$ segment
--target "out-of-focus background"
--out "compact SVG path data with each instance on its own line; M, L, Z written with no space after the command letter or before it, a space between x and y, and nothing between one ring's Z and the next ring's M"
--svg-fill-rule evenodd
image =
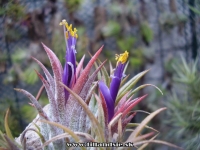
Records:
M59 22L64 19L78 29L79 36L76 48L78 61L85 52L89 60L88 51L93 54L102 45L104 45L104 49L101 55L101 60L109 59L115 66L115 54L119 54L126 50L130 52L128 72L126 73L132 76L146 69L151 69L144 79L141 80L140 84L148 83L156 85L163 91L164 95L161 95L154 87L148 87L137 95L148 94L148 97L136 108L146 111L151 112L161 107L169 108L162 114L154 119L150 125L157 129L162 133L158 136L162 139L184 147L186 149L200 149L200 91L200 62L195 60L200 57L200 0L1 0L0 3L0 130L4 131L3 126L3 120L5 112L7 108L11 108L10 126L15 136L19 134L31 120L35 117L36 113L32 107L28 105L29 100L21 94L14 91L14 88L22 88L28 90L36 96L41 86L41 84L34 70L40 71L39 67L31 58L31 56L35 57L50 68L48 59L41 46L41 41L49 47L57 54L62 63L64 63L65 49L64 39L62 29L59 25ZM40 98L40 102L44 105L48 102L44 91ZM147 114L141 113L133 120L138 122ZM160 149L165 149L161 145Z

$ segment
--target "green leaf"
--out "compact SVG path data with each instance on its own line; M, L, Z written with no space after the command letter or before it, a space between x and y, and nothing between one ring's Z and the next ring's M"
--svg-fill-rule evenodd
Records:
M194 12L198 15L200 15L200 10L196 9L196 8L189 5L188 7Z
M133 131L129 137L126 142L130 142L134 139L140 134L141 134L141 132L145 127L153 118L154 117L162 111L167 109L165 108L161 108L157 110L152 113L146 117L134 131L134 133Z
M130 97L137 92L142 89L148 86L153 86L154 87L163 95L162 91L156 86L152 84L143 84L145 85L141 85L135 89L130 93L128 97Z
M131 79L124 85L120 88L117 98L116 103L117 104L120 100L128 91L132 89L137 82L150 70L146 70L138 74Z
M150 144L148 143L143 144L140 148L139 146L138 150L142 150ZM158 135L159 134L156 135L149 140L154 140Z
M103 66L101 70L102 75L105 81L107 86L111 85L110 84L110 77L105 67ZM103 63L98 59L97 59L99 63L99 65Z
M6 111L5 121L4 124L6 132L6 135L12 140L14 140L13 136L10 130L8 123L9 109Z
M136 127L140 125L140 123L130 123L126 126L129 127ZM149 126L145 125L145 128L150 129L156 132L160 132L159 131Z

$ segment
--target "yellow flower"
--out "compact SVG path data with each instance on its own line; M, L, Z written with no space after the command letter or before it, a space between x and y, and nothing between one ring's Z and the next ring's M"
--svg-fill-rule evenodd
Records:
M126 63L127 60L129 55L129 52L125 51L124 53L119 55L117 53L115 56L116 61L117 59L117 65L120 61L122 64Z
M72 26L72 24L69 25L66 21L67 20L63 20L58 24L64 26L64 29L66 27L65 31L66 29L68 30L64 32L66 32L65 35L68 40L69 36L69 35L73 37L78 38L77 30L75 27L73 31Z

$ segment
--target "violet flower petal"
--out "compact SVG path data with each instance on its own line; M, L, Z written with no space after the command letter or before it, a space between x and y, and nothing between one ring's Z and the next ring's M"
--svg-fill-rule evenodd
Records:
M76 75L76 57L75 52L76 54L75 46L76 42L76 38L71 36L68 31L69 38L68 36L67 42L66 55L66 60L63 76L63 83L70 88L71 88L73 83L76 82L76 78L75 73ZM68 90L64 89L65 93L65 99L67 100L69 96Z
M107 107L108 111L108 122L111 120L114 115L114 101L111 96L110 94L110 90L109 89L105 84L103 81L99 81L99 87L102 94L103 95L106 102Z
M113 76L110 86L110 93L114 102L115 102L115 100L117 96L120 84L121 80L121 79L116 76Z
M123 64L119 63L116 68L114 74L114 76L112 76L112 80L110 86L110 92L113 99L115 101L117 96L121 81L121 80L123 76L123 72L125 65L126 64Z

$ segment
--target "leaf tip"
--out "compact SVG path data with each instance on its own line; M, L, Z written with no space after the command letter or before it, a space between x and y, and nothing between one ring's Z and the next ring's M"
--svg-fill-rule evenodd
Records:
M21 92L21 89L17 88L14 88L15 91Z

